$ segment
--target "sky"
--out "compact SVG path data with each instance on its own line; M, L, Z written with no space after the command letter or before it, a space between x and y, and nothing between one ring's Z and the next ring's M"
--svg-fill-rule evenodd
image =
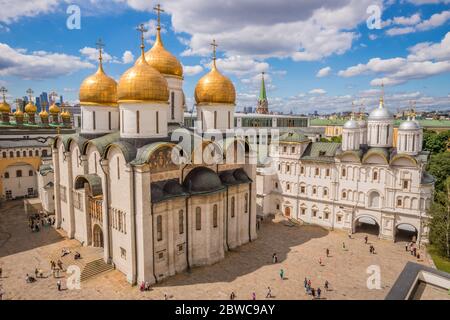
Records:
M303 114L314 112L329 113L363 107L366 112L377 106L383 82L386 106L393 112L404 110L415 104L417 110L450 110L450 0L280 0L274 1L252 0L172 0L168 1L132 0L0 0L0 85L8 89L7 99L12 102L15 98L25 96L29 87L36 93L55 91L73 104L78 101L78 90L83 79L95 72L97 64L96 42L100 37L105 44L104 67L106 73L117 80L134 62L139 53L140 40L136 27L143 22L149 30L146 34L146 50L150 49L155 37L156 27L156 15L153 8L158 2L165 11L161 17L163 32L162 36L165 47L179 59L184 68L184 89L189 110L194 104L194 92L196 83L210 68L212 52L210 44L214 38L218 45L218 69L233 80L237 93L237 110L256 106L262 73L264 70L270 111Z

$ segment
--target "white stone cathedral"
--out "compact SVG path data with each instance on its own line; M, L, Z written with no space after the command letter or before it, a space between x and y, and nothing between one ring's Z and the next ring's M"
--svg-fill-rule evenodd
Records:
M104 260L125 274L128 281L133 284L145 281L153 283L191 267L212 264L224 258L226 251L256 239L256 224L255 189L256 165L250 164L251 152L245 152L245 163L212 164L208 162L178 164L173 161L172 152L177 142L171 141L173 132L182 127L185 102L183 90L183 70L179 61L163 47L159 24L155 43L148 52L144 53L143 30L141 25L141 55L134 65L122 75L118 83L106 75L102 67L101 48L98 71L83 81L79 93L82 116L81 134L57 136L53 145L53 157L56 227L65 230L69 238L75 238L87 246L103 247ZM214 55L212 70L198 81L195 91L197 113L204 129L216 129L220 132L234 127L235 93L233 83L216 68ZM231 149L248 150L242 141L227 139L220 152L227 153ZM180 157L186 157L195 150L176 150ZM205 141L199 147L204 148L213 141ZM192 138L198 133L191 132Z
M356 121L353 116L343 126L342 143L312 142L304 136L295 132L289 132L281 135L279 143L272 143L270 149L272 161L271 165L257 169L257 209L259 214L279 213L305 223L315 224L331 229L343 229L353 233L362 222L373 222L378 228L378 237L395 240L402 226L415 232L415 240L427 243L428 231L427 222L429 218L427 212L431 203L434 187L434 178L425 171L430 152L422 151L423 131L414 117L410 117L399 126L397 144L393 145L394 118L384 105L384 99L381 97L379 107L372 110L366 122L362 117Z

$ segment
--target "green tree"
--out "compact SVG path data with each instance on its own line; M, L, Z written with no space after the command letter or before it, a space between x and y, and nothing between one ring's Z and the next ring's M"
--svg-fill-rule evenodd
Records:
M331 142L343 143L342 142L342 135L338 135L340 136L335 136L331 137Z
M444 185L445 181L450 175L450 152L442 152L437 154L433 154L428 165L427 171L436 178L435 187L436 192L445 191L446 186Z
M431 215L430 232L429 237L431 242L435 247L440 255L444 257L450 258L450 209L449 205L450 193L450 178L445 180L446 191L437 191L435 194L435 198L433 202L429 211L430 217Z
M424 130L423 139L423 149L429 151L433 153L439 153L444 152L447 150L447 146L450 138L450 130L445 131L438 133L428 130Z

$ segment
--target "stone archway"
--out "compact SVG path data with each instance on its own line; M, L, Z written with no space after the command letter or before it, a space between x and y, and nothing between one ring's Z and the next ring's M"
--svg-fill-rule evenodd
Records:
M417 228L411 224L405 223L399 223L395 228L395 242L415 242L417 241L418 233Z
M98 224L95 224L93 228L93 246L96 247L104 247L103 232L101 228Z
M358 216L354 221L354 232L357 233L366 233L378 236L380 233L380 226L377 220L374 218L368 215L361 215L363 216Z

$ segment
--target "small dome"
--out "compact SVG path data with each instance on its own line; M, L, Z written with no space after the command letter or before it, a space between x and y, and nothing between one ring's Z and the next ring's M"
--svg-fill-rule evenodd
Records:
M384 104L382 99L381 98L379 107L373 110L369 115L368 121L369 120L376 120L374 121L381 120L390 120L394 118L387 108L384 107Z
M164 185L163 190L165 192L172 195L179 195L184 193L184 190L182 186L175 180L170 180Z
M188 191L194 193L205 193L217 191L222 189L223 187L222 183L218 175L212 170L208 168L204 167L198 167L189 172L189 173L186 177L183 184Z
M46 118L50 117L49 116L48 112L44 109L39 113L39 115L40 117L45 119Z
M202 77L198 82L195 88L195 98L197 105L224 104L235 104L236 96L235 88L231 80L227 77L223 75L218 71L216 67L215 62L213 62L213 66L210 72Z
M126 71L121 77L119 81L117 90L118 94L118 102L126 103L127 102L153 102L168 103L169 95L168 85L166 79L155 69L148 64L142 52L142 56L136 61L135 65Z
M234 175L235 179L241 182L249 182L251 181L246 172L241 168L234 170L233 177Z
M54 101L53 104L50 106L49 111L52 114L56 114L60 113L60 109L56 104Z
M17 117L24 117L24 114L20 108L17 108L15 112L14 111L14 116Z
M34 106L34 103L30 101L25 107L25 112L28 114L33 114L37 112L37 108L35 104Z
M117 106L117 84L115 80L105 74L102 65L100 61L100 63L97 72L90 76L85 79L80 86L79 95L80 104L83 105L102 106L100 105L113 106Z
M410 119L408 119L400 124L399 129L400 130L409 130L407 131L415 130L419 130L421 129L419 124L417 122Z
M349 120L345 123L343 128L346 129L359 129L360 127L357 121L352 118L352 119Z
M69 111L68 110L64 110L61 114L61 117L64 119L70 119L71 115Z
M145 55L148 64L160 72L161 74L174 76L181 77L183 76L183 69L181 64L174 55L165 49L160 35L160 28L158 27L156 38L156 40L153 46Z
M11 112L11 108L9 104L5 101L4 101L0 103L0 112L3 113L9 113Z

